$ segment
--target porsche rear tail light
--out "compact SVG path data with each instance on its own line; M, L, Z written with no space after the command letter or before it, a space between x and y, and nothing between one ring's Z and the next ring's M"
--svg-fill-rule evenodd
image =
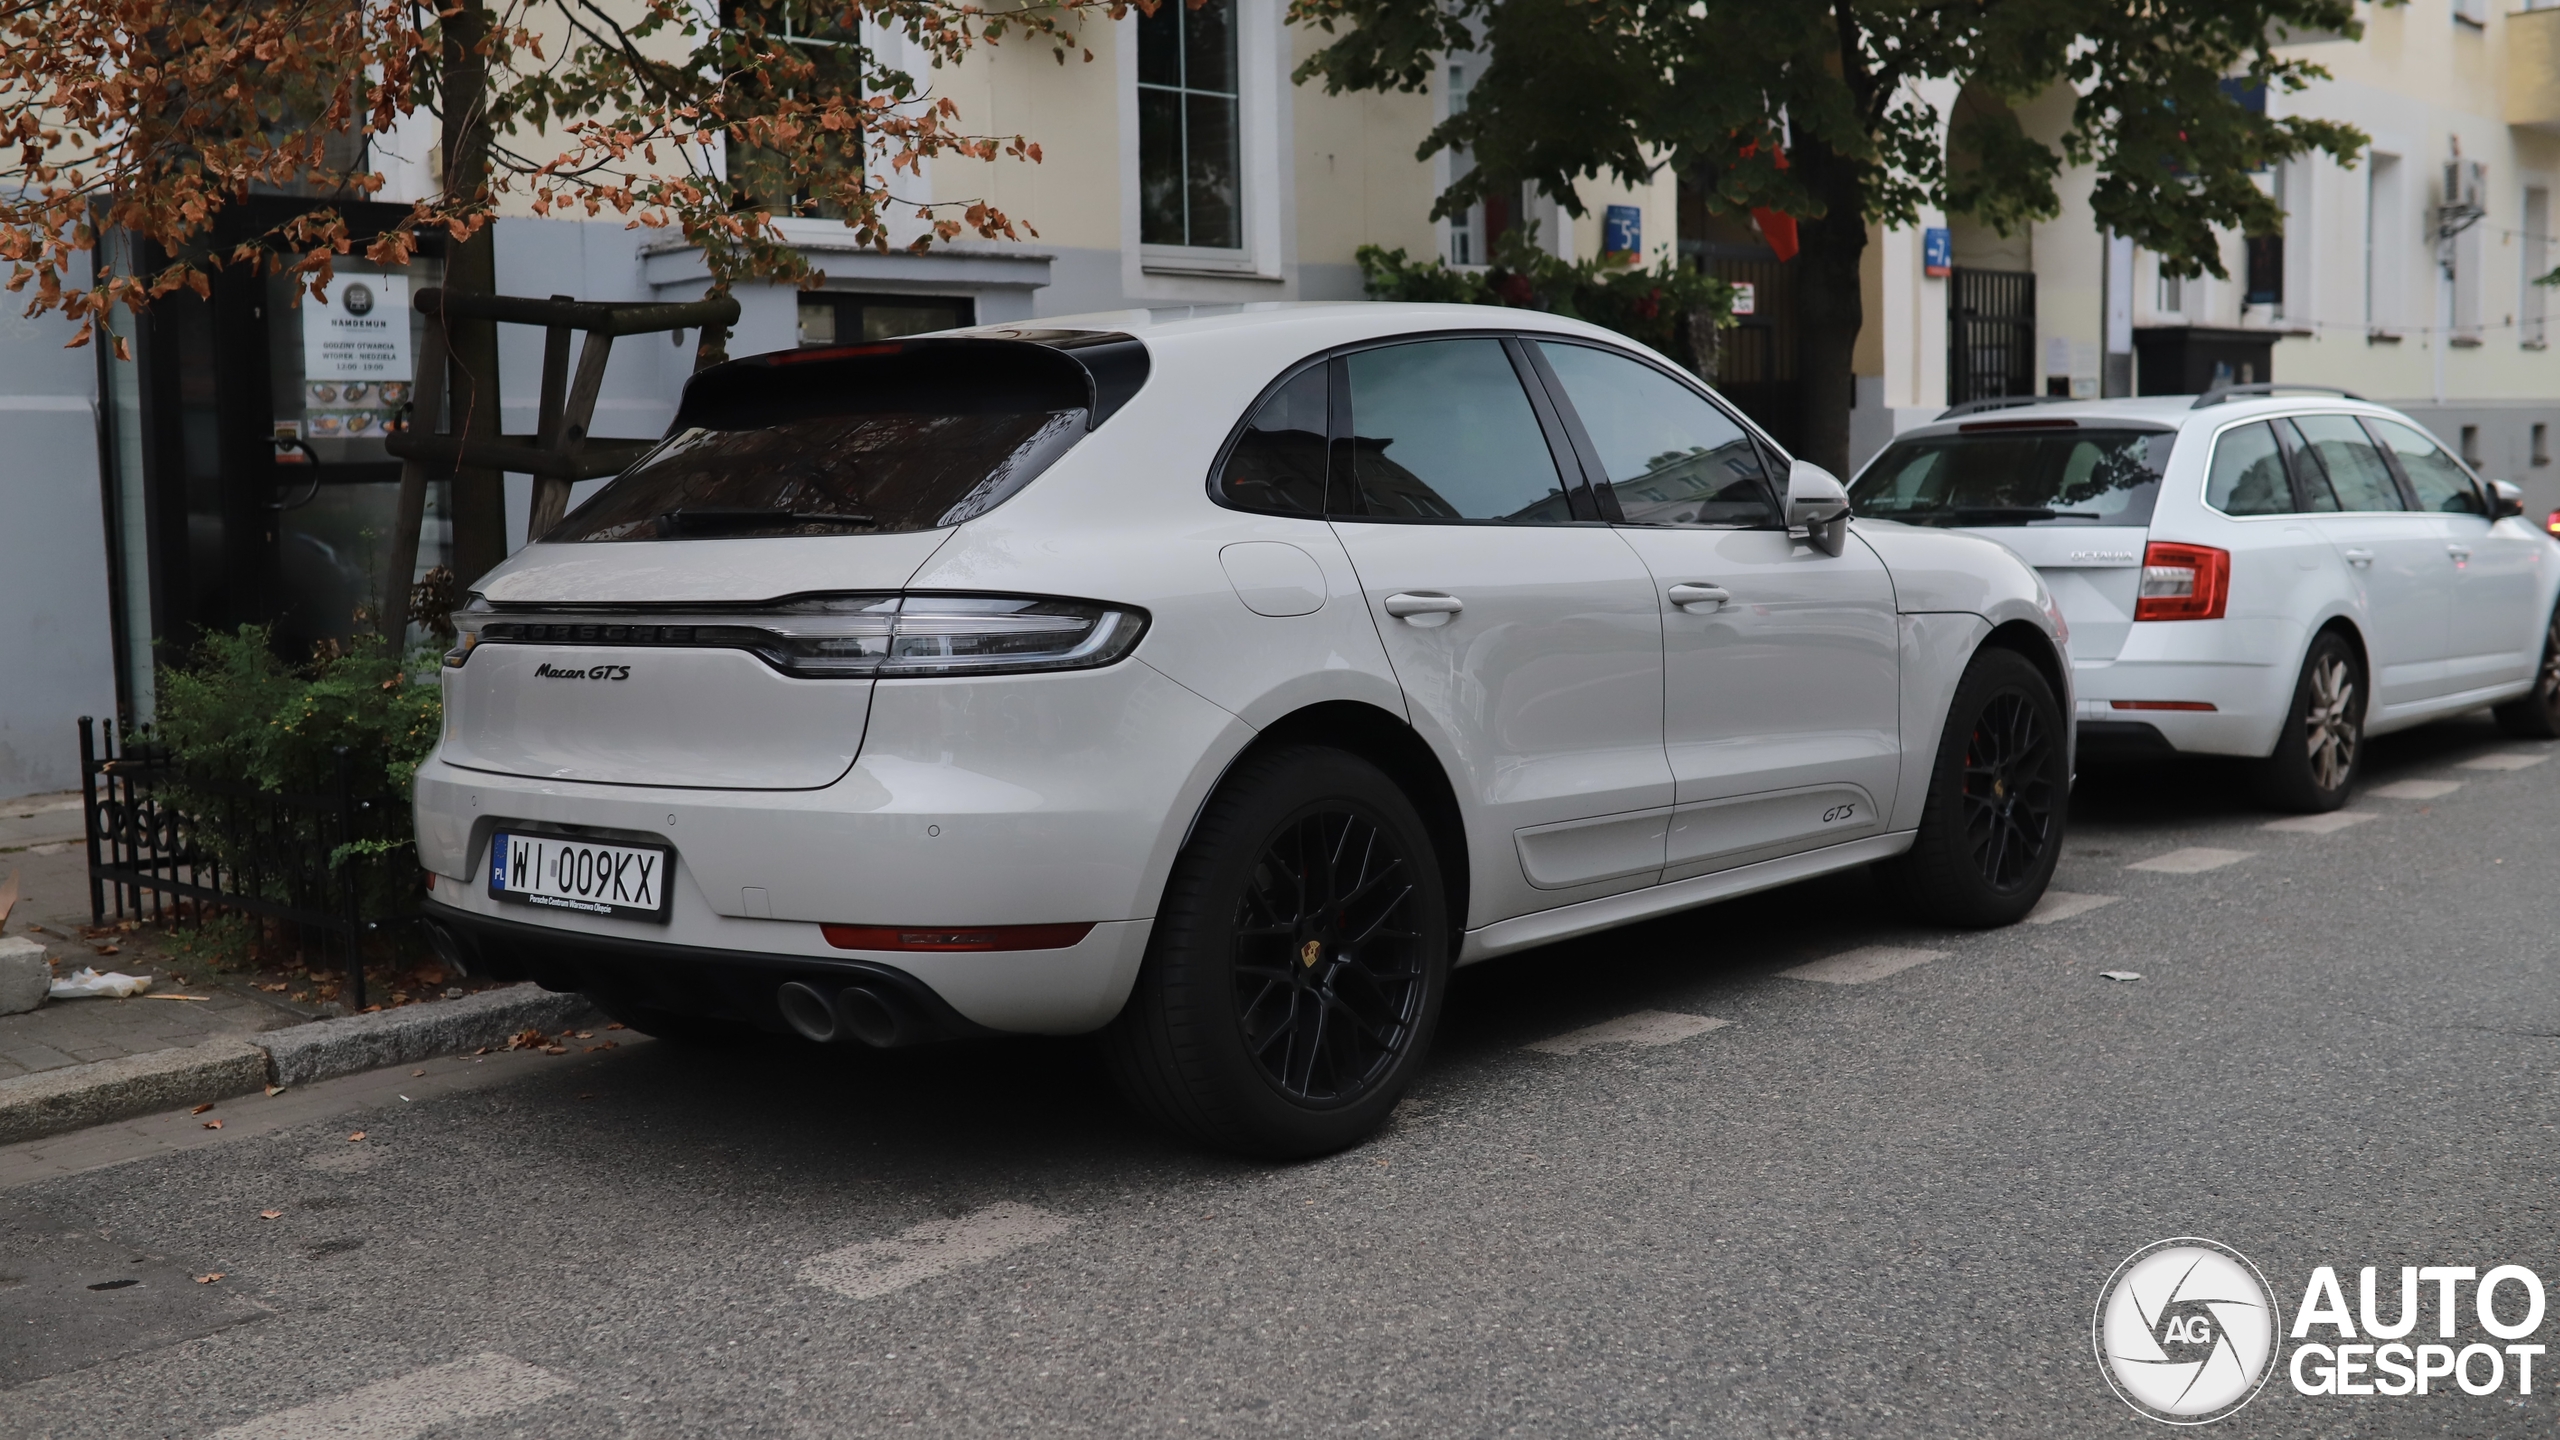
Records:
M2560 508L2555 508L2550 514L2546 523L2547 532L2560 536Z
M2147 545L2134 619L2138 621L2197 620L2222 618L2225 612L2230 569L2229 552L2211 547L2156 541Z

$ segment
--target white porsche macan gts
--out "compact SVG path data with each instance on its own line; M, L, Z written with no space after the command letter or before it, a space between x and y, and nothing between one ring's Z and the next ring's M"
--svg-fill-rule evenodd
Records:
M1453 966L1855 866L1874 865L1890 891L1944 923L2006 924L2038 901L2061 848L2075 709L2062 615L2034 569L1996 542L1932 528L1850 520L1841 483L1781 449L1662 357L1579 321L1479 307L1340 304L1089 316L743 359L696 375L662 444L478 585L443 673L446 730L415 791L438 944L468 969L582 991L635 1029L674 1038L766 1031L887 1046L961 1034L1098 1032L1129 1096L1193 1139L1266 1156L1321 1153L1372 1132L1422 1065Z

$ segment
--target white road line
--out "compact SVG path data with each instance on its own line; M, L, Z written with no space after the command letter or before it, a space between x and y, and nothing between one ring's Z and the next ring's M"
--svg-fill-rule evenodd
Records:
M804 1262L797 1279L855 1299L875 1298L926 1280L983 1263L1063 1234L1073 1223L1072 1219L1023 1204L1004 1201L956 1219L931 1221L916 1225L892 1239L849 1245Z
M572 1383L547 1370L493 1352L366 1385L336 1397L282 1410L216 1432L211 1440L404 1440L451 1424L503 1414L574 1390Z
M2341 810L2318 814L2295 816L2264 823L2261 829L2283 833L2330 834L2379 817L2378 812Z
M2126 866L2132 870L2177 874L2194 874L2221 868L2252 857L2256 853L2206 847L2189 847L2175 850Z
M2118 900L2118 896L2084 894L2048 890L2036 906L2025 918L2027 923L2050 924L2077 917Z
M1573 1055L1597 1045L1619 1044L1643 1048L1673 1044L1731 1023L1724 1019L1683 1013L1643 1010L1525 1046L1526 1050L1557 1055Z
M2488 771L2516 771L2543 763L2549 756L2541 754L2509 753L2483 755L2460 762L2457 768Z
M2373 787L2367 794L2396 799L2425 801L2439 798L2460 789L2465 782L2410 779Z
M1949 952L1876 946L1869 946L1780 971L1780 976L1828 984L1861 984L1876 981L1908 968L1946 956Z

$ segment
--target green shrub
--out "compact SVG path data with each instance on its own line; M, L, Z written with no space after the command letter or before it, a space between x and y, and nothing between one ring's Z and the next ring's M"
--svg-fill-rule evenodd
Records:
M1712 382L1720 330L1733 327L1734 286L1665 255L1652 269L1641 269L1622 256L1567 262L1536 248L1534 223L1507 230L1497 242L1493 265L1484 270L1458 269L1435 259L1415 264L1405 250L1364 245L1355 252L1368 297L1374 300L1501 305L1579 318L1626 336L1684 362Z
M358 865L366 914L388 915L408 909L418 889L409 791L417 769L435 745L442 721L438 689L409 681L410 668L376 642L293 666L276 656L266 627L245 626L234 633L209 635L186 664L165 668L158 679L156 740L171 748L180 777L167 796L182 812L242 814L237 803L204 787L201 781L303 797L333 795L341 746L346 747L352 794L375 803L359 822L369 838L338 846L330 861ZM198 839L235 867L243 857L225 850L295 839L256 828L207 824L198 827ZM264 898L309 905L311 898L278 893Z

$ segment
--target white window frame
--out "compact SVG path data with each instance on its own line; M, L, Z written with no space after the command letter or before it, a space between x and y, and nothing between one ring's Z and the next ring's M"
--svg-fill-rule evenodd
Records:
M2408 210L2409 162L2405 151L2393 152L2377 146L2367 153L2365 166L2364 320L2370 338L2398 339L2408 325L2407 305L2409 252L2415 227ZM2433 255L2428 256L2428 269L2433 272Z
M1142 239L1138 103L1138 17L1115 27L1115 57L1121 76L1118 91L1119 118L1126 141L1120 148L1121 214L1124 237L1124 290L1131 294L1164 289L1146 281L1152 276L1275 282L1284 281L1283 209L1284 139L1290 129L1282 48L1281 0L1236 0L1239 139L1239 230L1244 243L1235 249L1147 244Z

